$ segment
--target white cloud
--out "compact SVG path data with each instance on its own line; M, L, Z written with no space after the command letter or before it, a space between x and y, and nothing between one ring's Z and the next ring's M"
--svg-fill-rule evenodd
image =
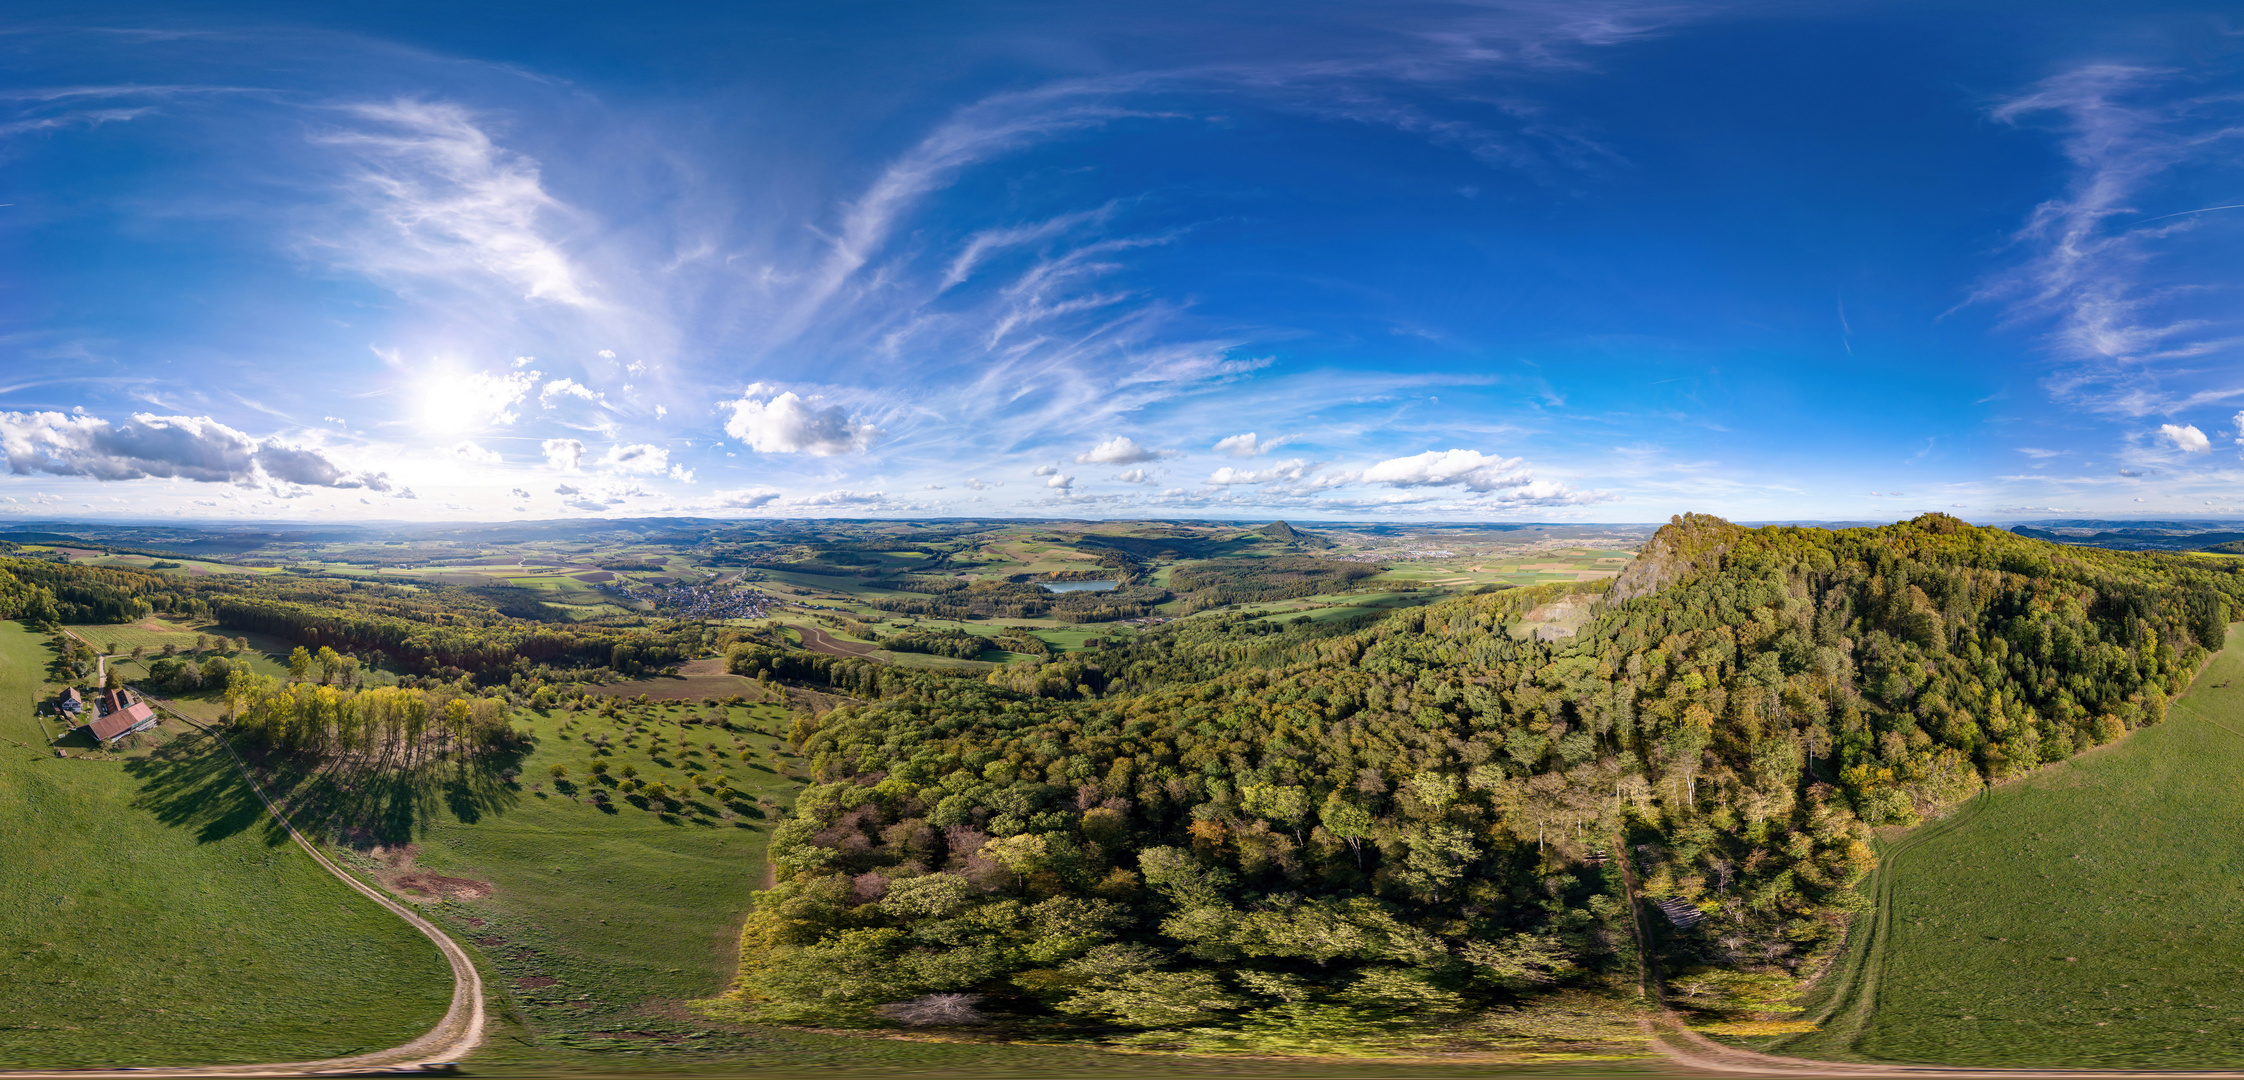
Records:
M2037 205L2013 239L2030 254L2018 267L1989 281L1973 299L2009 299L2012 317L2048 320L2053 353L2071 364L2048 382L2058 396L2106 413L2142 417L2197 403L2234 397L2240 391L2223 365L2206 365L2222 380L2187 394L2169 388L2181 382L2163 361L2200 357L2237 343L2234 310L2206 287L2199 261L2226 255L2213 234L2194 240L2200 209L2146 217L2145 205L2191 197L2197 183L2174 174L2223 160L2237 133L2233 97L2179 97L2191 85L2170 71L2094 62L2050 77L1992 111L1993 119L2009 123L2051 120L2062 133L2061 150L2073 169L2067 191Z
M602 396L588 387L568 378L560 378L544 384L539 393L541 407L550 408L557 397L574 397L589 401L598 401Z
M746 397L726 404L733 410L725 431L760 453L807 453L820 457L864 451L886 433L836 405L820 408L791 391L760 401L755 395L768 389L760 385L750 387Z
M1282 436L1260 441L1256 433L1249 432L1224 438L1214 444L1213 449L1232 457L1243 458L1257 456L1297 440L1297 436Z
M1127 483L1142 483L1147 481L1147 473L1142 469L1134 468L1117 474L1114 479Z
M472 440L463 440L446 449L450 456L463 461L481 464L498 464L503 458L497 453L482 447Z
M1217 469L1206 482L1216 486L1232 486L1261 484L1302 479L1310 465L1303 459L1292 459L1285 462L1277 463L1266 469L1249 471L1227 466Z
M788 501L789 505L812 508L827 507L869 507L885 505L888 501L886 493L848 490L835 490Z
M1076 456L1075 461L1080 464L1136 464L1171 456L1172 452L1151 450L1140 445L1130 438L1118 436L1098 444L1088 452Z
M509 494L516 499L528 500L532 495L526 490L518 487L510 489Z
M355 472L331 459L321 448L287 445L276 439L259 440L208 417L162 416L138 412L120 426L98 417L50 412L0 412L0 449L12 474L78 476L108 481L159 478L252 485L271 483L390 491L391 484L385 473Z
M986 482L978 478L968 478L967 485L970 489L976 491L982 491L997 487L1002 487L1005 481Z
M667 416L667 410L666 406L658 404L655 408L655 414L658 420Z
M1047 488L1065 491L1071 490L1074 480L1074 476L1055 474L1050 477L1046 484Z
M681 464L673 464L670 468L669 474L672 479L689 484L695 482L695 472Z
M607 359L613 359L618 355L615 351L608 349L600 349L597 354L601 357Z
M2160 436L2182 451L2192 453L2209 453L2211 448L2209 438L2194 425L2185 425L2163 424L2160 429Z
M362 131L327 134L317 141L357 152L361 166L350 185L367 214L363 234L347 258L374 272L452 278L464 267L483 273L528 297L584 308L598 306L552 227L576 215L544 190L536 161L498 146L466 110L454 105L400 99L390 103L352 106L344 110L369 124Z
M617 444L598 460L598 466L606 471L635 473L661 473L669 467L667 450L648 444Z
M565 484L561 484L554 487L554 493L565 496L573 496L581 493L580 488Z
M535 358L531 356L516 356L513 361L513 366L517 368L523 368L535 362Z
M777 489L758 487L715 492L715 496L720 507L744 509L757 509L768 505L781 498L783 493Z
M555 438L542 441L541 449L551 467L566 471L575 471L580 468L587 449L583 441L566 438Z
M1558 482L1537 480L1521 459L1492 456L1475 451L1453 449L1448 451L1429 451L1417 455L1380 462L1353 478L1361 482L1401 488L1457 486L1476 493L1496 495L1499 502L1528 505L1573 505L1608 500L1606 493L1578 491Z
M1058 474L1060 470L1057 466L1048 464L1039 466L1032 471L1032 475L1039 476L1050 476Z

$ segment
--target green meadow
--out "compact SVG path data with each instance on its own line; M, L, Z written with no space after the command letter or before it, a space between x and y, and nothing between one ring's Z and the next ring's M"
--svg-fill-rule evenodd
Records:
M476 1060L545 1068L637 1057L736 1053L748 1046L739 1034L711 1029L690 1004L724 992L736 967L739 923L765 876L763 847L798 784L781 740L790 716L778 706L618 699L612 717L598 708L519 712L515 726L532 737L527 751L490 771L434 766L413 777L388 780L307 771L274 761L272 786L292 800L299 822L317 824L341 861L429 913L482 955L496 1027ZM645 797L657 782L674 795L666 804Z
M2244 1067L2244 852L2244 655L2233 647L2216 657L2161 724L1982 795L1957 814L1890 845L1874 882L1876 906L1854 950L1811 1008L1825 1029L1771 1047L1786 1054L1957 1065L2138 1068Z
M433 946L415 930L326 874L276 830L224 753L196 732L174 739L153 757L126 763L53 758L31 713L52 656L44 637L8 621L0 625L0 958L11 984L0 1000L0 1067L263 1062L321 1058L401 1044L425 1032L444 1012L452 990L449 969Z

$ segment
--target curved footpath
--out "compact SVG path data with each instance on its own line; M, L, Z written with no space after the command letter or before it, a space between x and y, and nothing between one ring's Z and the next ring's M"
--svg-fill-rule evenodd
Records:
M435 924L363 882L330 860L299 832L267 794L222 732L207 729L234 759L241 774L277 822L315 862L356 891L400 917L431 940L451 965L455 987L447 1013L428 1033L404 1045L370 1053L316 1061L265 1064L168 1067L77 1068L40 1071L0 1071L0 1078L50 1077L275 1077L364 1074L383 1071L413 1072L459 1060L481 1043L486 1021L483 988L477 968L466 952Z

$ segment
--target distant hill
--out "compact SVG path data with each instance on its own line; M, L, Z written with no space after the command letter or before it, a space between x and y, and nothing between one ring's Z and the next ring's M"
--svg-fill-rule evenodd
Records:
M1301 531L1280 520L1253 531L1257 535L1273 541L1307 549L1320 549L1334 546L1333 542L1319 535Z
M2233 545L2244 540L2244 532L2231 525L2176 522L2072 522L2052 523L2055 527L2013 526L2010 531L2020 536L2060 543L2123 550L2211 550L2234 551Z

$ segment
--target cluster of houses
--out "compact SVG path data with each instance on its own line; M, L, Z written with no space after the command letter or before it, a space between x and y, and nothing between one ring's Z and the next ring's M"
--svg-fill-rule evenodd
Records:
M157 727L158 719L150 707L127 689L103 690L96 704L95 716L81 726L99 743L106 745L130 735ZM64 690L58 703L59 711L75 719L85 713L86 703L75 688Z

